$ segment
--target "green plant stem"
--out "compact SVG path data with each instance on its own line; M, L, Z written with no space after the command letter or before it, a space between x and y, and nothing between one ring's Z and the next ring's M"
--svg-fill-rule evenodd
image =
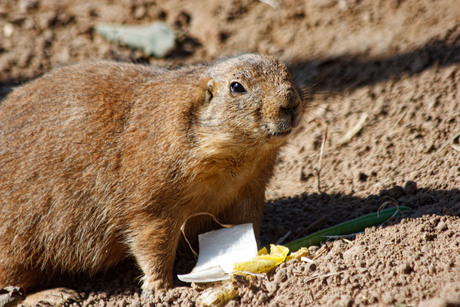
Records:
M289 248L290 252L294 252L302 247L306 247L314 245L318 245L328 239L328 236L339 236L362 232L366 227L379 226L393 216L405 211L412 210L408 207L404 206L399 206L399 208L391 208L379 211L379 212L368 214L363 216L337 225L314 233L305 237L296 240L283 245Z

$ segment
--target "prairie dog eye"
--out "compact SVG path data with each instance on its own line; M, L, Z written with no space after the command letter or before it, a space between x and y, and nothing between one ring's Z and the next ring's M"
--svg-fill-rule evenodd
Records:
M242 84L238 82L232 82L230 85L230 89L232 93L238 94L245 93L246 91L246 90Z

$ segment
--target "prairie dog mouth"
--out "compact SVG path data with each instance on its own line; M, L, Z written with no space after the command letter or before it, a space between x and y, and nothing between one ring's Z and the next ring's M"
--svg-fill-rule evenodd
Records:
M284 122L285 123L279 123L277 124L273 123L269 123L265 124L262 128L268 136L269 137L277 137L281 138L289 135L293 131L293 127L290 125Z
M273 132L272 135L276 137L281 137L289 135L292 131L292 129L288 129L288 130Z

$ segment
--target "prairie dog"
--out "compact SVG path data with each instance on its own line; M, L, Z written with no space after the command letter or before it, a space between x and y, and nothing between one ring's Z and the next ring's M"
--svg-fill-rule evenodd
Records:
M284 64L271 57L255 54L245 54L208 65L198 65L170 71L141 65L101 62L74 65L56 70L13 91L0 106L0 213L2 220L0 227L0 287L11 285L20 286L27 292L34 288L40 278L58 272L96 272L107 269L129 256L133 256L144 273L142 289L148 292L171 286L173 265L182 223L196 212L209 212L219 217L223 222L235 224L253 222L258 233L263 210L265 188L272 174L277 153L299 121L303 108L300 91Z

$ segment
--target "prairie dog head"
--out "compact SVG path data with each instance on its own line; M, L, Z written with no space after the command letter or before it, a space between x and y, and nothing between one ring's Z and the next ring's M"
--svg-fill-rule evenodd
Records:
M208 68L205 74L210 77L206 87L205 101L198 115L198 124L208 131L212 129L214 137L220 138L223 146L239 142L280 146L293 129L298 126L301 114L301 95L285 65L276 59L266 56L255 54L245 54L218 62Z

